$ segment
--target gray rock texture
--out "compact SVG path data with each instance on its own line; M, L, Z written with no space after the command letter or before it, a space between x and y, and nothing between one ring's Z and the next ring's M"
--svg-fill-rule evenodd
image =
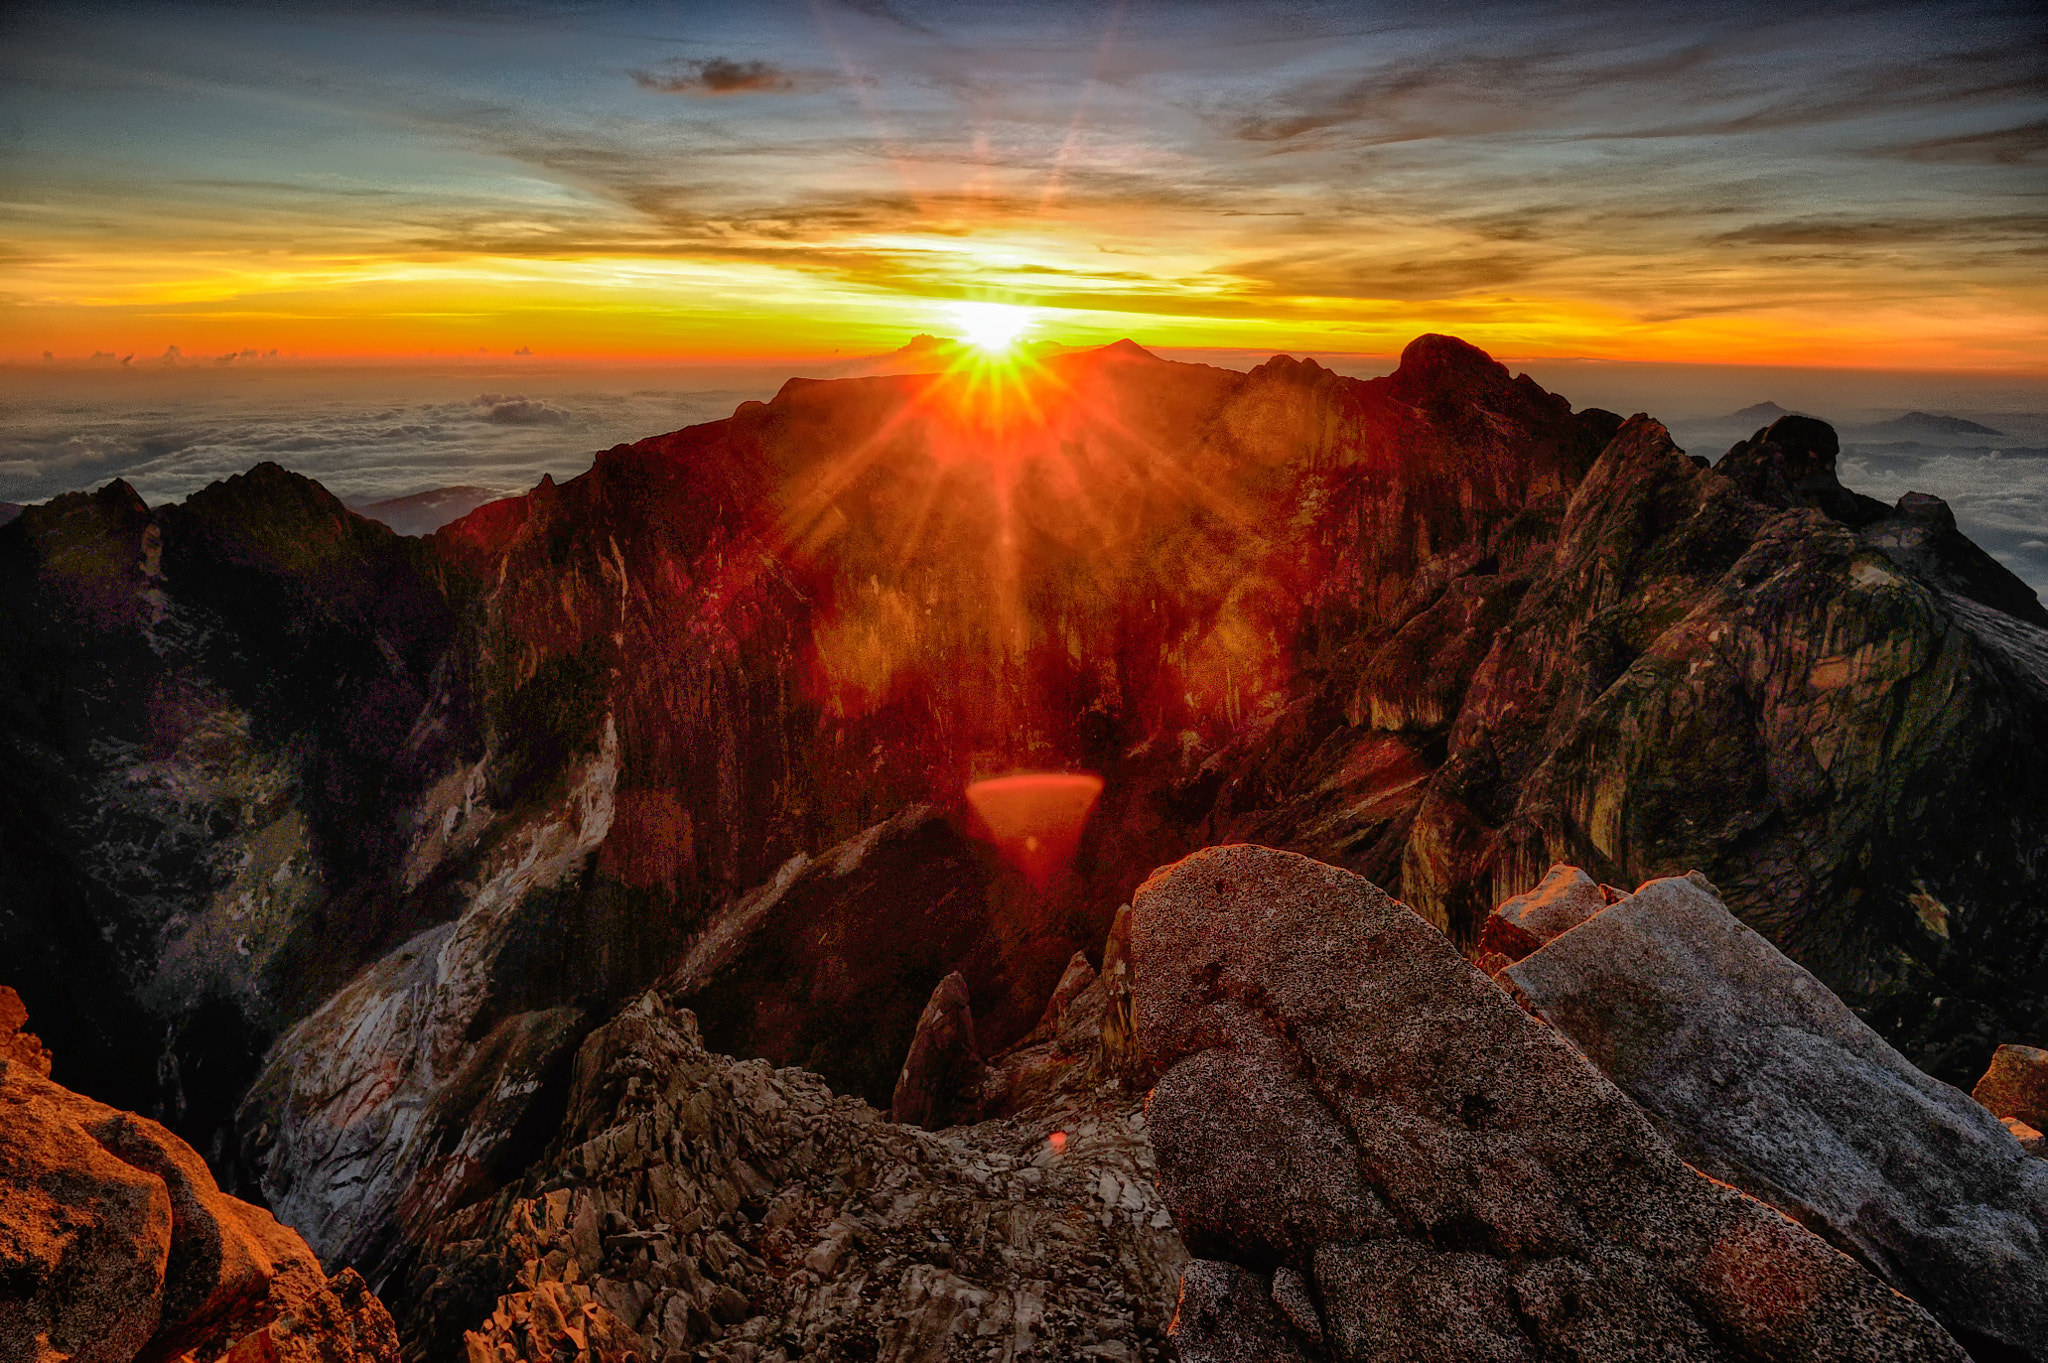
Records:
M706 1052L692 1015L649 992L581 1044L560 1137L506 1194L449 1215L429 1229L402 1323L411 1357L603 1363L625 1357L779 1363L789 1360L1159 1360L1173 1356L1165 1335L1185 1254L1157 1194L1141 1103L1117 1090L1073 1094L1014 1118L935 1133L893 1124L855 1097L837 1096L815 1075Z
M1138 1029L1147 1055L1166 1069L1147 1110L1164 1199L1193 1254L1274 1281L1284 1267L1315 1283L1326 1356L1341 1359L1636 1359L1652 1348L1660 1359L1963 1359L1963 1352L1922 1309L1780 1213L1685 1166L1638 1109L1554 1031L1522 1012L1427 923L1356 875L1291 854L1241 844L1199 852L1155 874L1134 897L1131 934ZM1199 1346L1182 1336L1185 1359L1255 1357L1239 1326L1219 1325Z
M1816 979L1739 921L1700 879L1656 879L1503 971L1533 1007L1644 1109L1686 1161L1765 1200L1870 1266L1933 1313L1957 1339L1983 1357L2048 1359L2048 1165L2027 1157L1986 1107L1913 1067Z

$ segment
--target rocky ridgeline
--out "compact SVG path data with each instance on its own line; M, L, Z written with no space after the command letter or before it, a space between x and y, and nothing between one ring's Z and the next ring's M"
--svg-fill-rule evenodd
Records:
M650 992L582 1042L559 1141L516 1187L431 1227L405 1332L414 1357L495 1360L715 1359L767 1363L798 1359L1156 1359L1171 1356L1165 1339L1184 1253L1158 1198L1140 1101L1115 1087L1094 1087L1010 1117L935 1133L895 1124L856 1098L835 1096L815 1075L706 1052L693 1016Z
M262 1209L223 1195L197 1152L153 1121L106 1107L49 1081L50 1056L36 1037L20 1030L27 1014L14 990L0 986L0 1359L10 1363L124 1363L137 1358L195 1363L399 1363L399 1345L391 1318L352 1268L327 1276L302 1238Z

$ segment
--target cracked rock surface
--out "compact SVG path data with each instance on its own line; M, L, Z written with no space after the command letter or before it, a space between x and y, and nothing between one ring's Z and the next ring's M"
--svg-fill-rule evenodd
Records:
M2048 1165L2025 1154L1991 1111L1958 1090L1919 1071L1808 973L1735 918L1701 878L1653 879L1502 971L1523 997L1643 1109L1688 1162L1763 1199L1862 1261L1924 1306L1978 1357L2048 1359Z
M1157 1194L1141 1104L1113 1087L1063 1095L1014 1117L936 1133L893 1124L857 1098L837 1096L815 1075L705 1052L692 1014L648 992L579 1048L562 1136L521 1183L432 1227L403 1325L410 1357L482 1360L662 1360L1163 1359L1184 1251Z
M1850 1259L1769 1207L1686 1166L1633 1104L1554 1032L1520 1010L1423 920L1358 876L1296 855L1241 844L1199 852L1155 874L1134 898L1131 928L1139 1041L1164 1072L1147 1110L1163 1196L1191 1251L1179 1347L1191 1359L1583 1359L1960 1360L1967 1356L1928 1314ZM1274 1323L1311 1305L1314 1317L1276 1332Z

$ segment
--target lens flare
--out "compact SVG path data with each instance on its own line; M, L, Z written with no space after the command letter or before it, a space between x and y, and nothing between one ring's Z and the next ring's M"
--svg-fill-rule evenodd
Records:
M981 302L962 302L951 306L950 311L962 333L960 339L980 350L993 354L1006 353L1021 337L1035 321L1035 310L1015 305Z
M1040 889L1047 886L1070 864L1087 820L1104 786L1100 778L1089 773L1026 773L970 783L965 794L1001 853Z

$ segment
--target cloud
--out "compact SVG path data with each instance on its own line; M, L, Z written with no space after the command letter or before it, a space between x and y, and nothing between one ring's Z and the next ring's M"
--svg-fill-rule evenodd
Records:
M1526 280L1538 270L1541 258L1531 253L1499 250L1478 252L1434 251L1407 256L1339 250L1315 251L1246 261L1231 265L1226 273L1247 282L1251 292L1271 295L1358 299L1428 300L1499 288Z
M572 419L569 412L544 401L523 396L486 393L472 399L469 405L475 410L478 419L496 424L522 426L569 424Z
M560 482L588 467L590 450L728 416L742 400L770 397L785 374L764 375L758 389L639 389L649 375L635 370L612 387L588 374L534 376L524 395L482 394L485 404L451 395L475 379L455 373L406 375L383 370L273 370L259 389L216 381L213 367L186 365L175 370L102 377L91 387L93 371L79 368L76 382L22 395L0 435L0 501L27 503L126 477L152 505L179 498L270 458L320 481L339 496L383 499L461 483L526 489L548 471ZM589 412L571 427L556 421L491 420L483 413L510 403L514 412ZM167 425L169 408L179 410L183 424Z
M2038 44L2016 27L2010 41L1986 36L2003 25L1983 12L1940 27L1931 8L1876 4L1855 15L1790 14L1774 21L1736 11L1698 13L1668 26L1583 8L1531 9L1461 31L1452 20L1419 43L1420 30L1389 29L1378 42L1353 44L1357 65L1300 76L1197 106L1226 135L1286 150L1309 145L1365 147L1415 141L1520 133L1587 139L1685 138L1783 132L1933 111L2038 103L2048 69ZM1923 137L1907 144L1938 154L1942 140Z
M1906 142L1884 149L1882 153L1903 160L1945 163L2014 166L2039 164L2048 159L2048 119L2037 119L2020 124L1992 130L1927 138Z
M1930 241L1996 242L2008 241L2035 242L2048 233L2048 214L2003 214L1934 218L1887 218L1877 219L1809 218L1755 224L1713 236L1713 242L1796 245L1889 245Z
M809 72L797 75L764 61L737 61L723 56L706 59L671 62L665 71L635 71L631 73L636 85L659 93L713 96L791 92L803 88L816 88L822 73Z

